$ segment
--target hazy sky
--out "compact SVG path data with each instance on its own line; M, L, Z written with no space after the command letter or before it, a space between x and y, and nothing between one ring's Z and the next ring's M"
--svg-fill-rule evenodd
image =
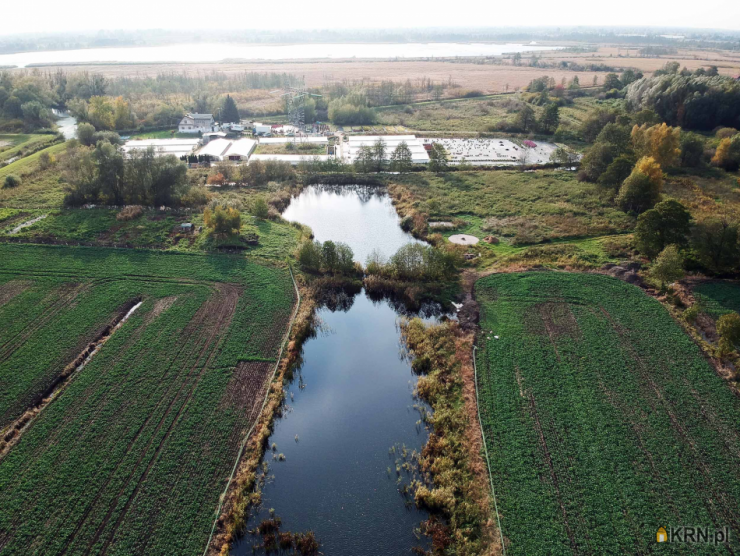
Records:
M103 0L68 0L61 3L50 0L3 0L1 34L108 29L183 28L273 29L278 28L367 28L451 26L478 27L555 25L697 27L740 30L740 0L566 0L562 1L552 0L419 0L412 2L401 0L314 2L303 0L264 1L260 0L209 3L202 0L128 0L124 2L111 2Z

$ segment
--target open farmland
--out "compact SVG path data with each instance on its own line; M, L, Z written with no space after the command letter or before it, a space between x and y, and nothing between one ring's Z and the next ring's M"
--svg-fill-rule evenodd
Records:
M8 245L0 245L0 427L4 428L48 390L61 371L108 325L140 300L141 304L29 424L9 451L0 452L0 554L197 554L205 548L219 496L225 486L241 440L256 419L294 303L293 285L287 270L256 265L241 257L194 255L148 251Z
M692 290L703 310L715 319L727 313L733 312L740 312L740 284L735 282L715 281L699 284Z
M537 273L492 275L476 283L476 294L482 307L480 347L477 357L480 404L504 537L509 539L508 555L623 554L649 554L658 552L655 542L658 527L689 525L730 528L730 545L672 545L671 554L736 554L740 548L740 431L740 403L660 303L629 284L605 276L541 272Z

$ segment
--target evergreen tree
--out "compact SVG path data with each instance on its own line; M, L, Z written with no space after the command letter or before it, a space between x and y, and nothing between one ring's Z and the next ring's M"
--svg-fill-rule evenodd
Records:
M222 109L221 118L222 122L231 123L240 123L240 118L238 110L234 101L228 94L224 101Z

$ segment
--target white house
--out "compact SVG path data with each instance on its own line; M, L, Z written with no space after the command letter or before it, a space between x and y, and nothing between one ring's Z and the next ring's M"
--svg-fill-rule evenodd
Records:
M198 155L208 155L214 160L239 162L247 160L256 147L257 142L251 139L230 140L222 138L218 138L210 141L198 151Z
M215 124L212 114L187 114L181 121L179 125L179 133L195 133L203 132L201 133L217 131L217 127Z

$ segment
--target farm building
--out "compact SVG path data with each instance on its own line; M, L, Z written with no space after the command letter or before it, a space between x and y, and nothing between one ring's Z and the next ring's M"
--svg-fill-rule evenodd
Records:
M405 142L410 150L412 155L412 161L416 164L424 164L429 162L429 157L425 148L421 141L413 135L397 135L395 136L348 136L348 145L345 145L345 157L348 162L354 162L357 158L361 147L364 146L372 147L378 140L382 140L386 146L386 158L389 159L392 153L400 143Z
M254 161L274 161L287 162L294 166L299 164L302 162L309 162L315 160L326 161L333 157L329 155L311 155L289 154L255 154L249 158L250 163Z
M318 137L314 136L298 137L281 136L279 137L272 137L262 138L259 140L260 144L283 144L291 142L318 144L328 144L329 138L325 136Z
M191 139L159 139L137 140L130 140L125 143L122 148L126 154L134 150L145 150L151 147L154 148L155 152L158 156L171 155L179 157L189 154L196 148L199 143L197 138Z
M257 136L261 136L270 135L272 132L272 126L268 124L262 124L254 121L252 128L253 134Z
M247 160L256 147L257 142L251 139L247 139L231 140L223 138L219 138L210 141L198 151L197 155L210 155L212 159L218 160L239 161Z
M179 132L182 133L194 133L193 134L217 131L217 126L214 121L212 114L187 114L181 121L179 125Z

